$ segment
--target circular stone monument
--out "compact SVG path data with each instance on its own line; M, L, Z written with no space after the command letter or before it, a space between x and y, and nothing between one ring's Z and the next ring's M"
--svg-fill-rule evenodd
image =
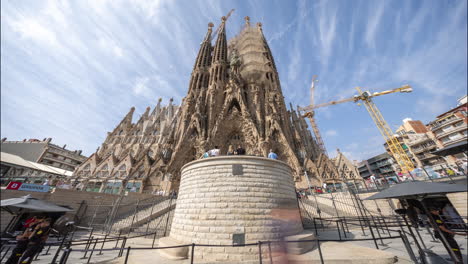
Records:
M169 237L160 239L160 246L183 244L235 245L277 240L290 236L300 234L303 230L291 170L287 164L281 161L258 157L242 156L222 156L197 160L186 164L181 170L181 180L175 212ZM201 247L196 247L195 256L197 263L206 261L239 262L246 260L258 260L258 247ZM297 236L293 240L299 240Z

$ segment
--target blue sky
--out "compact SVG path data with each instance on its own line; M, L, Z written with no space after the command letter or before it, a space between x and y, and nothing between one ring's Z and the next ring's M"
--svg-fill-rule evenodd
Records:
M52 137L55 144L65 144L72 149L83 149L87 156L93 152L132 106L136 107L135 120L141 115L147 106L153 107L161 96L166 103L172 96L178 104L187 91L190 74L200 44L210 21L218 25L220 18L232 8L236 9L226 24L228 37L235 36L242 28L244 16L250 16L252 23L262 22L265 35L275 58L286 102L295 105L308 105L310 80L313 74L319 75L315 101L319 103L354 95L356 86L376 91L399 87L403 84L410 84L415 91L410 94L395 94L376 98L375 102L392 128L396 129L403 119L408 117L425 122L456 105L456 99L466 94L467 84L467 1L462 0L326 1L246 1L141 0L31 1L2 1L1 18L1 136L13 140ZM347 103L317 110L317 121L330 154L338 147L352 159L360 160L383 152L383 140L363 106Z

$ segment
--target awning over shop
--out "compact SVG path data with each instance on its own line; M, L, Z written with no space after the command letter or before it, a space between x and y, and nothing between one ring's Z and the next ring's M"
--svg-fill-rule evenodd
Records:
M30 194L22 197L18 198L5 199L0 201L0 207L5 210L13 214L15 214L21 211L53 212L66 212L73 211L73 209L58 205L31 197Z
M389 188L384 190L365 199L366 200L384 199L391 198L413 198L419 196L442 194L457 192L466 192L468 187L464 184L456 184L438 183L424 182L414 181L412 182L407 182L394 185Z
M462 142L460 142L435 151L431 152L431 153L435 155L442 156L455 155L460 153L467 152L467 146L468 146L466 141Z

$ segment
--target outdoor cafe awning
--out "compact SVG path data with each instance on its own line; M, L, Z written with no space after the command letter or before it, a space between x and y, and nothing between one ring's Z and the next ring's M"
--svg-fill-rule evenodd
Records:
M365 199L366 200L384 199L391 198L412 198L420 196L442 194L450 193L455 192L467 192L467 185L463 184L456 184L438 183L424 182L414 181L412 182L407 182L394 185L389 188L384 190Z
M5 210L13 214L15 214L21 211L25 211L48 212L66 212L73 211L73 209L58 205L31 197L30 194L22 197L18 198L5 199L0 201L0 205L1 209Z

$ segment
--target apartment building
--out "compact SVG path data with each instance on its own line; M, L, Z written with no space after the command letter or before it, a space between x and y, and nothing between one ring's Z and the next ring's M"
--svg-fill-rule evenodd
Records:
M51 143L52 139L50 138L44 138L43 140L33 139L18 141L9 141L5 138L3 138L0 147L2 152L19 156L25 160L69 171L74 171L76 167L86 160L88 158L83 155L81 150L68 150L65 145L61 147Z
M358 170L362 178L367 179L373 174L378 178L382 178L383 177L387 178L396 176L397 174L394 161L391 155L386 152L381 154L380 154L369 159L361 162L358 166Z
M431 122L427 125L428 127L434 135L437 141L441 148L445 148L452 145L463 142L467 143L468 134L467 130L468 116L468 109L466 101L465 103L458 106L438 116L435 120ZM466 159L467 157L465 153L461 153L452 157L448 157L448 162L454 162L457 160Z

